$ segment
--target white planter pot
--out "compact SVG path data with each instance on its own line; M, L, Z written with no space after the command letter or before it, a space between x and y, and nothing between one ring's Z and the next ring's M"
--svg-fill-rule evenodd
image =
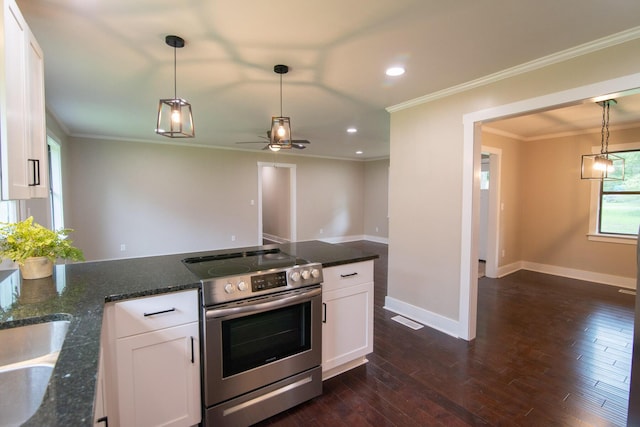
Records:
M37 279L52 276L53 272L53 262L49 258L45 257L32 257L25 260L24 264L20 266L21 275L23 279Z

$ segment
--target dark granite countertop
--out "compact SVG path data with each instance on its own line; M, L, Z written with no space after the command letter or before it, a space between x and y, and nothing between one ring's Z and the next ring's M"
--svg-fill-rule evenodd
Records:
M45 321L61 319L71 319L71 323L42 404L36 413L24 426L93 426L93 409L104 304L108 302L182 290L200 288L199 280L180 263L183 258L213 253L224 253L233 250L251 250L278 247L283 251L313 262L320 262L326 267L375 259L379 256L348 247L315 241L285 244L128 259L97 262L88 262L56 266L53 277L34 280L21 280L19 271L0 271L0 329Z

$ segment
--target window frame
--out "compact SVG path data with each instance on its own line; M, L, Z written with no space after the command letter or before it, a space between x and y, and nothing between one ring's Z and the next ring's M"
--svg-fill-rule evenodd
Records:
M591 183L590 212L589 219L589 231L587 234L588 240L593 241L637 245L637 235L610 233L600 233L601 213L601 202L603 195L603 185L601 180L593 180ZM633 143L609 145L609 152L640 151L640 142ZM596 153L600 152L600 146L594 146L591 153ZM630 194L628 191L621 194Z

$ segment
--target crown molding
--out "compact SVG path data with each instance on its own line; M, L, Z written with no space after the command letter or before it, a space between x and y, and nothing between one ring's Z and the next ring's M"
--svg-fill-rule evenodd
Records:
M571 59L640 38L640 26L639 26L605 37L531 61L468 82L435 92L395 105L385 108L390 113L392 113L430 102L486 85L529 72Z

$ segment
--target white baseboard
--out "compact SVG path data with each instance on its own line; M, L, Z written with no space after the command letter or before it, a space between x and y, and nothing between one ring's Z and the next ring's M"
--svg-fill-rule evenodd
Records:
M503 277L507 275L515 272L519 270L523 269L523 264L522 260L517 262L498 267L497 276L499 278Z
M388 244L388 237L377 236L369 235L364 235L364 240L370 241L372 242L384 244Z
M560 276L570 278L609 285L619 287L631 289L636 289L636 279L627 277L605 274L594 272L563 267L530 262L525 261L521 261L522 269Z
M330 237L316 239L328 243L341 243L357 241L363 240L370 241L378 243L388 244L388 238L384 237L367 235L352 235L348 236L344 236Z
M345 236L329 237L317 239L319 240L328 243L342 243L356 241L360 240L364 240L364 235L353 235L349 236Z
M458 338L461 336L458 332L460 329L459 321L454 320L402 301L386 295L384 308L388 310L423 324L437 330L454 337Z
M277 243L288 243L291 241L290 240L285 238L273 235L267 233L263 233L263 238Z

